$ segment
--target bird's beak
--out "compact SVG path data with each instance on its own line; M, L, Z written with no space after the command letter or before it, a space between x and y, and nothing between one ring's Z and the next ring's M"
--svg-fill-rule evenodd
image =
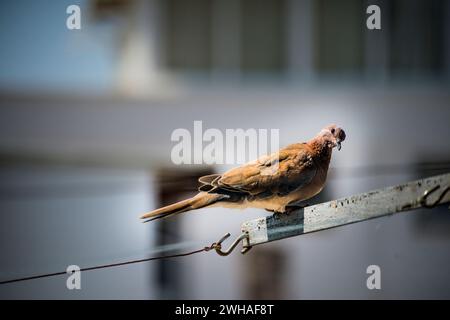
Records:
M339 152L341 149L341 142L339 139L337 142L337 148Z

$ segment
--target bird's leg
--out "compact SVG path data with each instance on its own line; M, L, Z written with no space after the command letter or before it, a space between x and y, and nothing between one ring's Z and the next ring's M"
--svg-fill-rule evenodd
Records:
M292 213L293 212L300 210L310 205L306 203L300 204L294 204L294 203L286 206L284 211L278 211L270 209L266 209L266 211L272 212L275 219L276 218L281 217L281 216L286 215L286 216Z
M287 215L300 209L299 207L289 206L290 207L286 207L286 209L284 213Z
M284 211L279 211L271 210L269 211L273 212L273 217L275 218L279 218L283 216L287 216L292 212L298 209L296 208L290 207L286 207Z
M285 212L278 211L270 209L265 209L266 211L271 212L272 212L274 218L278 218L283 214L285 214Z
M280 218L284 213L285 215L285 212L275 211L273 211L273 216L275 219Z
M293 201L289 203L285 206L288 207L294 207L298 209L304 208L308 206L310 206L310 204L304 201Z
M303 209L308 206L311 205L305 202L294 202L289 204L285 207L285 214L289 214L296 211Z

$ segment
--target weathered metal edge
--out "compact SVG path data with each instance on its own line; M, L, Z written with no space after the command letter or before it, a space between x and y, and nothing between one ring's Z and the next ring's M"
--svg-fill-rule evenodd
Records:
M450 173L418 180L398 185L375 190L360 194L307 207L288 215L270 216L244 222L241 227L242 231L248 234L248 238L244 240L244 247L251 246L267 242L303 234L323 230L379 217L399 212L415 209L421 207L420 198L426 191L438 186L445 187L450 185ZM450 191L441 199L440 204L450 202ZM430 195L429 201L433 201L439 197L439 190L434 194Z

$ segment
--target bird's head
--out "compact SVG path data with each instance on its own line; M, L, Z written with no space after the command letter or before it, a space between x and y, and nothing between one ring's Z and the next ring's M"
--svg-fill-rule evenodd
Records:
M330 146L331 148L336 147L340 150L342 141L344 141L346 137L346 135L343 129L333 124L322 129L319 134Z

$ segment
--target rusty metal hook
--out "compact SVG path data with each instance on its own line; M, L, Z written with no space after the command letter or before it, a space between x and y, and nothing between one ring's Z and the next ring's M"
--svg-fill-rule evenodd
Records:
M227 233L215 244L214 248L219 255L224 256L228 256L236 247L239 243L241 241L249 237L247 233L243 233L237 238L236 239L227 250L223 251L222 249L222 245L223 241L224 241L232 235L228 233ZM244 247L241 251L242 255L249 251L252 247Z
M431 194L437 191L437 190L442 187L440 185L436 185L436 186L432 188L425 191L423 195L419 198L419 202L423 207L428 208L433 208L439 204L440 202L446 195L450 190L450 186L445 187L443 192L440 195L437 200L430 204L427 203L427 200L430 195Z

